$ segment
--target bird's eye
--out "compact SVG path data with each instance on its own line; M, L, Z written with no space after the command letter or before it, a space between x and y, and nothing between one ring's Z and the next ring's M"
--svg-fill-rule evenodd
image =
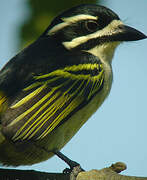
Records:
M86 21L85 24L86 29L90 32L93 32L97 30L99 26L97 22L95 21L89 20L91 21Z

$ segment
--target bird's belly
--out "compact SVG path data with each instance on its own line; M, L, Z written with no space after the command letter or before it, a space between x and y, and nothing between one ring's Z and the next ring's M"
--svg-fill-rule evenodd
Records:
M57 149L61 149L76 133L82 126L95 112L103 102L110 90L110 87L104 88L106 89L103 89L95 95L91 101L81 109L78 111L73 115L64 123L51 133L49 135L47 138L47 142L48 146L47 148L48 150ZM55 141L52 140L55 139Z

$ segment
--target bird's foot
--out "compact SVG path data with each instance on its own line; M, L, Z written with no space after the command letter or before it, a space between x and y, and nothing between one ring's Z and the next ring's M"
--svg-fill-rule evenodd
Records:
M83 171L85 170L81 168L80 164L74 161L73 161L59 151L54 151L55 156L56 155L61 159L68 164L70 168L67 168L63 170L63 173L66 174L70 174L70 176L75 177L77 176L79 172Z
M65 168L63 171L64 174L68 174L72 173L76 174L77 171L82 172L80 171L84 171L85 170L81 168L80 164L74 161L70 162L71 164L70 163L70 168Z
M70 180L76 180L77 177L80 172L84 171L81 167L80 165L78 166L73 167L73 169L70 174Z

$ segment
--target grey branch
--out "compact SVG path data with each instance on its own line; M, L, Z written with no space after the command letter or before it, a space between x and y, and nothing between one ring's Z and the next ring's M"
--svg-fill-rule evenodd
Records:
M77 176L78 177L75 177L69 174L57 173L50 173L40 172L32 170L24 170L6 169L0 169L0 179L15 180L56 180L147 180L147 177L142 177L128 176L120 175L119 173L124 170L126 169L126 165L124 163L118 162L119 163L112 164L110 167L104 168L100 170L93 170L80 172Z

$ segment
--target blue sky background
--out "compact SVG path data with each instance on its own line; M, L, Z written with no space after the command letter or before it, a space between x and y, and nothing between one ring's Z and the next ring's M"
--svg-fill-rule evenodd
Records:
M66 146L61 151L71 158L78 161L85 170L95 169L99 169L110 165L118 161L126 162L128 169L122 174L141 176L147 176L147 141L146 143L147 135L147 59L147 40L143 40L141 41L124 43L117 48L113 62L114 79L111 93L102 106L89 120ZM0 0L0 22L1 26L0 31L0 65L1 67L12 57L18 52L19 36L18 37L19 27L29 15L29 10L24 0ZM108 0L104 0L103 4L116 12L126 24L134 27L147 34L147 0ZM42 171L57 172L61 172L67 165L55 156L46 162L31 166L19 167L19 169L33 169Z

